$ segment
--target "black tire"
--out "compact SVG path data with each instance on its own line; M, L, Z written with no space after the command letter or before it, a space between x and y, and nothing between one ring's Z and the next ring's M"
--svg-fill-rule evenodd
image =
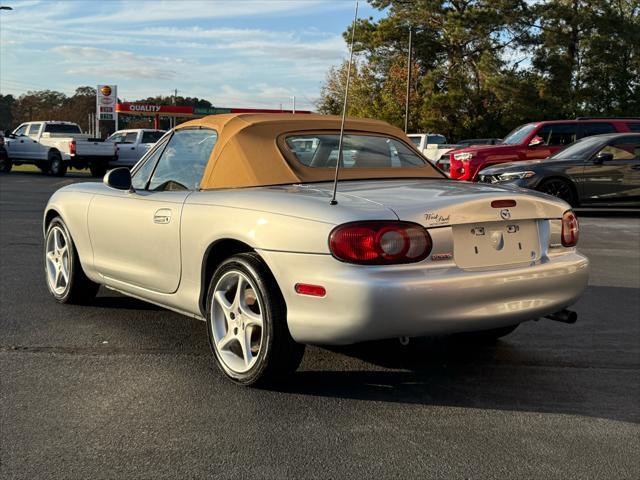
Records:
M104 162L92 162L89 166L90 171L92 176L95 177L104 177L107 171L107 164Z
M467 332L455 334L455 337L465 341L469 341L479 343L488 343L496 341L500 338L510 334L518 328L519 324L509 326L486 330L471 332Z
M287 324L285 302L277 284L267 266L256 253L246 253L233 256L222 263L215 272L210 282L207 294L207 324L209 341L216 366L230 379L236 383L248 386L264 386L291 375L298 367L303 357L305 346L295 342L291 336ZM231 369L221 357L215 344L212 311L212 299L218 282L227 274L232 274L238 271L250 279L255 286L262 317L261 342L253 365L248 371L239 373ZM231 329L227 319L227 330Z
M35 166L39 169L40 169L43 174L48 174L50 171L50 162L44 161L36 161Z
M13 162L9 159L7 155L3 154L0 154L0 172L2 172L7 173L11 171L13 164Z
M59 152L51 152L49 155L50 167L50 171L52 175L61 177L65 175L67 170L67 164L63 161L61 156Z
M48 226L45 238L44 253L45 281L49 291L56 301L65 304L85 304L91 302L95 297L99 289L100 285L92 281L88 278L83 270L73 241L63 220L59 217L55 217ZM50 237L57 231L63 231L65 244L67 249L68 271L68 280L62 291L55 291L50 282L49 277L50 261L47 256Z
M575 192L571 184L566 180L558 178L552 178L541 182L537 189L539 191L556 197L568 203L573 207L577 206L577 200Z

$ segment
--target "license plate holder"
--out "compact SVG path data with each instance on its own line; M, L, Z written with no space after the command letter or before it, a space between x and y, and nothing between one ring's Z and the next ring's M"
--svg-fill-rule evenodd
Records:
M471 268L497 266L534 262L540 258L540 251L538 227L536 220L516 220L512 221L488 222L483 223L459 225L453 226L454 249L454 259L457 265L462 268Z

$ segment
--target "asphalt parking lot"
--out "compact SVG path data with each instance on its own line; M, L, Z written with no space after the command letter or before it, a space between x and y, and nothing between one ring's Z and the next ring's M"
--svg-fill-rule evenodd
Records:
M105 290L89 307L62 306L47 294L41 262L41 215L49 195L60 186L86 177L53 178L31 173L11 173L0 178L0 478L265 478L640 478L640 220L637 213L580 212L582 231L580 248L592 261L590 287L576 306L578 324L566 325L547 320L529 322L495 345L477 346L447 338L428 338L402 348L396 340L335 349L308 348L301 368L289 384L274 390L253 390L232 385L216 371L211 361L204 323Z

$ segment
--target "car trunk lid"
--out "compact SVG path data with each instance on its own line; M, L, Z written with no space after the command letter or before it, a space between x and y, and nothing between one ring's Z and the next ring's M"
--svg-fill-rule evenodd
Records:
M449 245L449 252L438 252L452 255L457 265L462 268L483 268L535 262L541 258L541 233L549 229L543 224L549 219L559 219L568 207L553 199L536 193L507 187L440 180L422 180L418 181L393 181L347 182L339 184L340 195L355 196L380 204L395 212L400 220L415 222L429 229L448 229L449 234L444 236L440 233L439 238L445 238Z

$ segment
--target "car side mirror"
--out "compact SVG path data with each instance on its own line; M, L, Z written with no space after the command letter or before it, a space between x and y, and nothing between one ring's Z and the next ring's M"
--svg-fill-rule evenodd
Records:
M120 167L111 170L107 172L103 179L103 183L109 187L120 190L132 190L132 184L131 173L129 169L125 167Z
M534 136L529 143L528 146L531 147L543 144L544 143L544 139L542 137L538 136Z
M608 152L599 152L596 156L594 162L597 164L601 164L608 161L612 161L614 157L612 153Z

